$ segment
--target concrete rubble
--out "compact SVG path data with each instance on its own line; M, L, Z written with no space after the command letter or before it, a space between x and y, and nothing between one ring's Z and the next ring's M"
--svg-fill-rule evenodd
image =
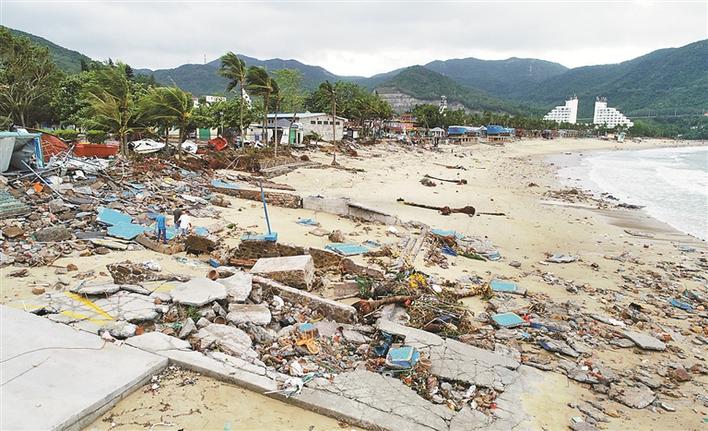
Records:
M81 346L105 345L115 356L99 373L81 353L79 365L100 383L106 368L129 374L124 368L134 363L142 371L165 365L168 361L367 428L425 430L523 429L528 418L523 406L529 382L548 372L585 389L568 428L582 430L600 429L618 417L610 404L669 413L708 372L699 354L707 343L704 291L683 288L676 280L706 281L708 265L703 257L642 267L639 256L623 253L603 259L635 265L632 272L623 273L622 293L561 277L547 269L581 265L593 268L584 255L549 254L536 266L529 262L509 261L491 238L438 229L414 221L404 222L384 211L344 198L300 195L287 185L269 182L265 195L270 205L334 214L356 221L356 229L321 228L316 220L298 220L309 235L358 249L345 255L326 248L253 239L254 232L236 224L195 228L187 237L169 231L167 245L155 240L153 224L156 212L166 212L165 202L188 201L194 219L218 218L225 207L243 205L232 197L260 202L259 177L212 171L230 165L215 155L202 158L117 161L99 174L80 180L67 175L58 188L61 199L51 193L24 193L31 182L18 178L13 187L37 211L0 222L4 240L0 246L1 265L13 265L13 281L27 276L32 268L48 266L62 279L54 285L33 285L33 296L12 303L8 317L40 328L37 347L47 346L49 333L76 334ZM76 256L109 258L112 253L122 253L98 271L83 271L79 265L55 265L58 258ZM450 281L436 271L456 265L455 258L472 259L481 271L463 271ZM3 401L3 408L28 409L25 389L9 381L10 401ZM147 249L165 256L169 265L150 260L135 262L125 258L130 252ZM549 197L588 203L594 199L579 193L548 192ZM364 236L377 223L387 232L380 244ZM639 355L638 365L623 365L611 360L613 356ZM10 338L26 345L21 326L14 325ZM286 166L305 167L287 156L286 164L265 169L291 171ZM600 298L598 307L587 309L579 296ZM75 426L80 417L53 419L55 424ZM71 355L57 354L65 368L74 371ZM538 292L539 283L560 290L556 296ZM482 306L473 311L460 300L473 297ZM28 419L39 428L49 428L40 416ZM3 420L3 428L18 424L16 416ZM12 360L2 371L22 371ZM500 259L511 275L497 274ZM7 330L3 328L3 348L19 350L6 342ZM146 375L137 373L126 378L140 383ZM126 389L105 388L113 398ZM515 318L511 324L500 323L499 315ZM48 397L41 402L62 411ZM85 402L73 412L86 413ZM168 271L164 267L197 269ZM236 246L230 240L244 234ZM61 375L58 383L69 384Z

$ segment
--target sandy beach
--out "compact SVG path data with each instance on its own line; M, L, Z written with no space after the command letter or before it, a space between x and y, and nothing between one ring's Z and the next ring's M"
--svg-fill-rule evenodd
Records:
M692 380L678 385L666 380L661 398L676 411L650 407L640 410L626 407L561 374L549 371L524 394L522 409L529 415L524 429L564 430L571 417L580 415L572 403L601 397L610 421L600 425L607 429L703 430L707 409L695 396L706 393L705 346L694 343L694 335L708 336L707 327L695 318L680 317L653 301L650 289L633 287L630 279L650 273L705 295L705 286L698 276L675 278L676 264L696 267L708 250L705 242L685 235L635 209L597 209L592 201L570 202L558 199L552 193L563 189L548 156L567 153L580 156L597 150L629 150L701 143L660 140L621 143L590 139L559 139L551 140L521 140L501 146L475 145L462 147L445 145L436 151L385 143L357 149L357 157L339 154L336 160L348 170L328 168L301 168L270 180L292 186L302 196L347 197L398 217L403 222L393 229L383 224L359 222L327 213L270 206L270 218L281 243L323 248L330 240L310 234L312 228L295 223L300 218L313 218L326 230L340 229L350 242L370 240L393 245L410 227L405 222L422 222L433 228L451 229L466 235L488 239L503 255L500 261L480 261L448 256L448 268L427 264L421 254L415 264L419 270L447 281L477 275L486 280L501 278L512 280L528 290L529 295L543 295L550 303L572 302L584 312L607 314L615 303L639 303L654 322L672 336L667 352L650 352L637 349L605 349L591 352L589 361L599 361L621 375L628 375L645 366L673 363L689 369L697 364L704 371L691 374ZM233 429L342 429L338 422L265 397L198 376L198 383L181 390L136 391L86 429L134 429L138 428L169 429L222 429L232 416ZM166 272L204 276L209 265L193 257L163 255L147 250L115 251L103 256L61 258L51 267L30 268L27 278L8 278L13 267L2 268L0 302L16 305L31 299L33 286L66 289L83 280L110 280L105 264L125 260L158 262ZM196 219L196 224L209 227L237 225L221 238L228 246L236 246L243 231L263 231L265 223L260 203L229 197L231 208L221 208L221 219ZM437 211L403 205L397 199L423 204L456 208L471 205L481 212L505 215L442 215ZM468 297L462 301L477 315L489 307L481 297ZM552 253L572 255L579 259L569 264L551 264L544 260ZM466 180L466 185L433 180L436 187L426 187L419 182L426 175L438 178ZM524 356L553 354L512 341ZM581 287L574 293L557 284L550 284L548 274ZM308 150L307 155L314 161L328 164L332 155ZM237 419L242 411L228 410L236 403L248 409L248 420ZM55 271L71 263L78 267L78 272ZM679 251L678 244L695 247L692 253ZM628 260L609 259L621 255L634 257ZM461 166L466 169L451 169L444 166Z

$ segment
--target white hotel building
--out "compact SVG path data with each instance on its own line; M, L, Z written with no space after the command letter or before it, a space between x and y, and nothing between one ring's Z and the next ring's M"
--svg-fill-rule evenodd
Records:
M615 108L607 107L607 99L603 97L597 97L595 102L593 123L597 125L604 125L608 128L613 128L618 125L622 125L627 127L631 127L635 124Z
M542 118L548 121L555 121L559 123L568 123L575 124L577 120L578 105L578 101L577 97L573 97L565 101L565 105L561 106L557 106Z

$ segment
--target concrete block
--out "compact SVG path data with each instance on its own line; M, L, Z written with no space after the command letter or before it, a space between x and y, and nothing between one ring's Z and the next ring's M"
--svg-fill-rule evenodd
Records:
M225 286L228 300L232 302L244 302L250 294L252 289L252 275L242 271L238 271L232 275L232 276L216 280L219 283Z
M268 291L272 294L277 295L290 302L303 305L319 311L327 318L337 321L337 322L350 323L356 320L357 313L354 307L321 297L305 291L299 290L270 279L254 275L253 281L262 287L264 291Z
M252 323L256 325L266 325L270 323L271 319L271 314L269 308L263 304L243 304L231 303L229 306L229 312L226 317L228 321L236 325L244 323Z
M308 196L302 198L302 205L304 209L342 215L347 215L349 211L348 205L349 199L345 198L327 198L320 196Z
M299 256L278 257L270 258L262 258L257 261L250 271L253 274L257 274L299 289L303 289L310 290L313 285L315 276L314 271L314 261L310 255L303 255Z
M257 353L252 350L252 341L248 334L238 328L232 326L220 324L211 324L197 331L196 337L200 339L202 348L207 348L214 346L231 355L253 359L258 357Z
M312 247L308 249L309 256L312 256L315 268L318 270L324 270L337 269L341 263L343 257L338 254L331 251L319 248Z

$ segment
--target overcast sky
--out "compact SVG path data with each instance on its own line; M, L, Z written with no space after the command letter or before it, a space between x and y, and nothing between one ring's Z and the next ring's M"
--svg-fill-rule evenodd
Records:
M370 75L414 64L423 64L436 59L475 57L483 59L503 59L514 56L538 58L558 62L569 67L624 61L660 48L681 46L708 37L708 1L677 2L627 1L544 2L410 1L321 1L299 2L196 1L186 2L162 1L0 1L0 24L35 34L99 60L119 59L136 68L171 68L179 65L213 60L229 50L257 58L293 58L308 64L319 65L339 75Z

